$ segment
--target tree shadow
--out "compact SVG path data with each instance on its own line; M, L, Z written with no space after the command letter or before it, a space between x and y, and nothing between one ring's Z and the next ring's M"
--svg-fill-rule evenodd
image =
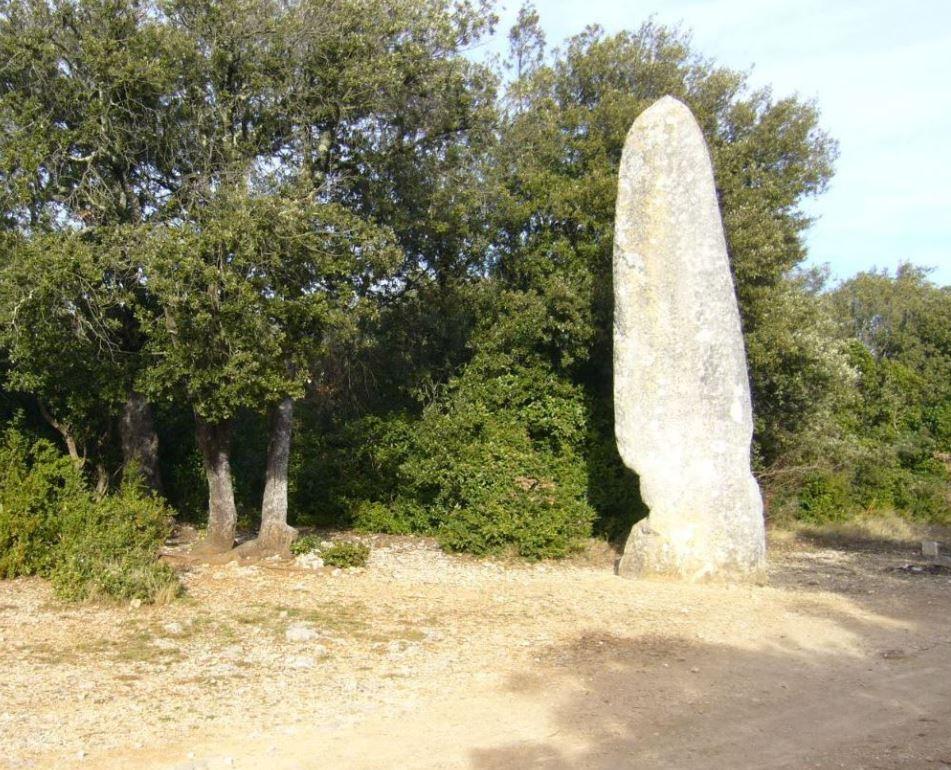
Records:
M807 594L790 605L805 622L815 618L849 644L836 644L777 636L747 644L724 645L676 634L629 636L600 632L582 632L567 643L552 645L540 654L533 669L512 675L507 684L513 696L546 696L557 703L547 710L552 732L543 738L472 750L470 766L484 770L508 768L650 768L951 767L951 660L947 654L951 633L948 586L934 578L920 601L885 600L818 602ZM906 596L916 589L903 585Z

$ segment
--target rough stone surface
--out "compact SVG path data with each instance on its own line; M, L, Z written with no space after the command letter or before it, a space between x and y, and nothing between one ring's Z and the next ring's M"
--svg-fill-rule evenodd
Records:
M712 577L736 578L756 575L765 564L765 538L761 496L750 469L752 418L746 357L709 154L701 131L686 105L666 96L640 115L629 132L621 161L614 250L614 369L616 436L623 462L639 475L641 494L651 514L633 528L617 570L627 577L658 575L697 580Z

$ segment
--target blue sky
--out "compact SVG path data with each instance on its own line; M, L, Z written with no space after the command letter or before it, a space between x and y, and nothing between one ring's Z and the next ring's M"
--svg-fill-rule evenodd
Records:
M824 127L839 141L840 156L830 189L808 207L817 220L808 235L811 262L828 264L839 279L872 267L893 267L903 260L934 267L933 281L951 285L951 0L655 0L651 4L631 0L535 0L550 46L596 22L609 32L636 28L652 14L660 23L679 24L692 31L696 50L729 66L750 71L753 85L771 85L777 95L795 94L818 101ZM500 37L504 40L521 0L500 0Z

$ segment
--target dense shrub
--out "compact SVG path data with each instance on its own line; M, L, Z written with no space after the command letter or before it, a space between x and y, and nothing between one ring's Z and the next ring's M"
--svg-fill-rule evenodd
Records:
M56 594L67 600L84 600L108 597L119 599L137 599L148 602L175 592L178 581L170 567L156 559L157 549L169 534L170 511L157 499L147 495L132 482L126 484L115 494L96 501L87 496L67 505L62 512L60 527L60 540L55 550L50 577Z
M814 472L808 476L803 483L799 495L799 519L813 523L823 523L845 519L852 506L851 491L849 481L845 474L830 472Z
M35 574L50 578L57 596L69 600L86 600L107 597L148 602L175 594L178 584L172 569L156 560L157 550L170 531L170 512L161 501L144 493L132 473L117 493L98 499L87 489L80 472L47 441L32 442L16 429L7 429L0 444L0 577Z
M365 567L368 561L370 550L368 546L359 543L347 541L341 541L320 550L320 555L326 565L341 568Z
M315 535L306 535L296 539L291 543L290 548L291 553L296 556L310 553L319 549L320 539Z
M342 541L322 546L320 538L316 535L310 534L297 539L291 544L291 552L296 555L315 553L319 555L326 565L340 568L361 567L366 566L370 551L369 547L360 543L349 541Z
M10 578L22 575L40 574L48 575L53 565L53 551L59 539L61 514L65 506L88 496L81 475L68 458L64 456L48 440L31 441L23 431L9 427L0 438L0 578Z
M585 451L588 438L586 398L581 390L545 367L498 367L479 355L423 411L419 419L404 414L391 419L391 424L379 433L390 437L374 450L375 467L391 469L394 479L391 498L359 502L353 509L358 528L400 533L412 531L432 533L447 549L483 554L513 551L525 557L540 558L566 555L591 533L595 512L588 499L588 479Z

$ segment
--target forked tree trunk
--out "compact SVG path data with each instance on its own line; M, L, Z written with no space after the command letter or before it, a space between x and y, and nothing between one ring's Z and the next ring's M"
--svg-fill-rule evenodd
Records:
M211 553L221 553L231 550L234 543L237 516L230 464L231 421L211 423L196 415L196 434L198 446L201 453L209 490L209 514L207 531L205 539L196 550Z
M158 437L155 431L151 407L141 394L132 392L125 403L120 421L120 433L124 464L124 468L136 467L141 475L143 481L147 488L159 494L163 491L159 464L158 445Z
M63 439L70 457L77 469L82 470L85 463L85 455L80 453L77 443L71 432L65 424L55 419L42 401L38 401L38 406L41 413L45 420L60 434Z
M277 552L286 552L297 534L296 530L288 525L288 469L292 432L294 401L288 396L269 410L269 439L267 457L266 479L262 504L262 522L257 542L259 549Z

